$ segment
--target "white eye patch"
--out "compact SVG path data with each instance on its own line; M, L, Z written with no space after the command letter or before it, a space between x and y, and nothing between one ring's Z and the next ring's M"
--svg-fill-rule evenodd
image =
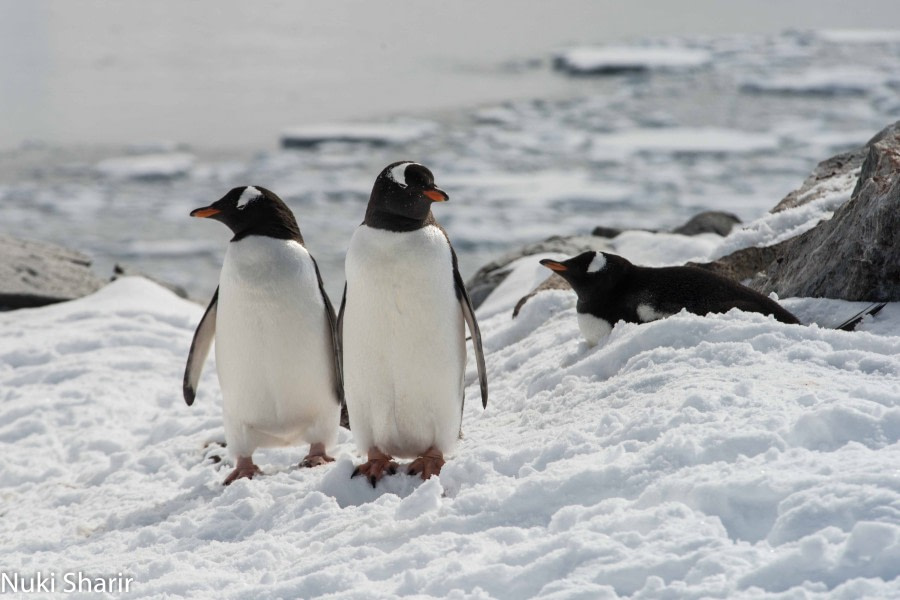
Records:
M401 187L405 189L408 185L406 181L405 174L406 169L409 165L416 164L412 162L405 162L397 165L388 171L387 176Z
M262 192L253 186L248 186L241 195L238 200L236 205L237 209L242 210L251 202L262 196Z
M587 272L591 273L599 271L605 268L606 264L606 259L604 255L600 252L596 252L595 256L587 268Z

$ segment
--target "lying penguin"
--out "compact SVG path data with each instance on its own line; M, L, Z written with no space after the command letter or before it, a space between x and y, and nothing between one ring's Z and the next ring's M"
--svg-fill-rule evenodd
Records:
M306 249L294 215L278 196L263 187L236 187L212 205L191 211L191 216L219 220L234 232L225 257L218 287L194 335L184 375L183 391L186 404L192 405L205 359L215 336L218 375L223 398L225 437L229 451L236 460L236 467L223 484L260 473L251 456L260 446L284 446L306 441L311 449L300 465L307 468L333 461L325 449L335 442L343 396L340 358L337 345L335 311L325 292L317 264Z
M589 251L561 262L545 259L539 262L568 281L579 297L576 307L580 332L590 344L595 344L610 333L615 322L645 323L669 316L684 310L701 315L726 312L734 308L746 311L772 315L779 321L792 324L800 324L796 317L773 300L747 287L724 277L696 267L671 267L655 268L636 266L623 257L603 252Z

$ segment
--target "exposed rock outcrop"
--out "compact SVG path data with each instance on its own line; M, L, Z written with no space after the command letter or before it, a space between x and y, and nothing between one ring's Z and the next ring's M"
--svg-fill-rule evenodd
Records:
M865 146L865 157L860 175L850 201L836 210L832 218L821 222L815 228L785 242L778 251L778 259L769 264L764 276L751 281L751 286L764 293L775 292L780 296L824 297L849 300L888 301L900 300L900 121L879 133Z
M88 257L78 252L48 243L21 240L6 236L0 236L0 310L35 307L73 299L95 292L106 283L90 269L91 262Z

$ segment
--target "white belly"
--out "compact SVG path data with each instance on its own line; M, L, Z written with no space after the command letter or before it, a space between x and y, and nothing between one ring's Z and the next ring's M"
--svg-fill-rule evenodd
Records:
M416 231L399 233L373 229L363 225L353 234L346 258L347 296L343 325L345 386L351 429L360 452L364 453L374 446L393 456L408 457L419 455L432 446L446 453L452 449L459 435L464 382L465 356L464 320L455 294L450 247L441 231L431 226Z
M237 456L249 456L257 446L287 445L302 441L332 443L337 432L339 407L333 382L333 359L329 327L312 260L306 250L298 242L256 236L229 244L220 278L216 339L216 362L223 398L226 438L230 450Z
M588 344L592 346L597 344L600 340L605 338L612 332L612 325L607 321L590 314L577 312L577 321L581 332Z

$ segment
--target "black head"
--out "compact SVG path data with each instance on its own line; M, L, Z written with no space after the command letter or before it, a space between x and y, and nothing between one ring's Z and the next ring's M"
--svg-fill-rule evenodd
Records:
M235 234L231 241L237 241L251 235L259 235L282 239L291 239L303 243L302 237L294 215L284 202L273 192L260 186L243 186L232 189L220 199L211 205L193 210L190 215L194 217L210 218L220 221L230 228Z
M589 296L594 293L604 293L616 285L632 266L628 260L619 256L602 252L588 251L562 262L544 259L539 262L568 281L580 298Z
M408 161L400 161L387 166L377 177L368 204L364 223L372 227L394 231L411 231L425 226L431 220L431 203L448 201L448 195L435 185L433 175L429 169L417 163Z

